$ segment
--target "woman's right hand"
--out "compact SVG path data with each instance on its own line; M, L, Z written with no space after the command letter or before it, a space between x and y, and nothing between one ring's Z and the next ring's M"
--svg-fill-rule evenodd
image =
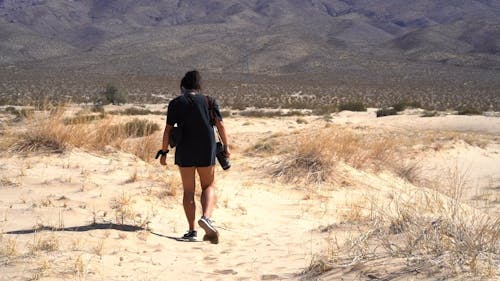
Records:
M160 158L160 164L164 166L166 165L166 155L162 155Z
M231 154L228 146L226 144L224 147L224 150L226 158L230 159Z

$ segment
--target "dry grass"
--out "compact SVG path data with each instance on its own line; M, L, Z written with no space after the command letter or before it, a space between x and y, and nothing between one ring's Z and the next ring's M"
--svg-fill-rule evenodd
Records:
M8 263L9 260L14 258L18 255L17 242L16 240L10 237L6 237L2 234L0 234L0 261L3 263Z
M338 163L343 162L353 167L358 168L380 170L386 162L392 159L394 152L395 143L392 139L380 137L379 139L375 139L345 128L331 126L314 133L299 136L293 147L289 147L292 153L287 154L281 161L274 166L272 173L275 176L281 177L290 182L299 182L303 181L311 183L325 182L332 179L332 175Z
M332 239L330 247L337 247L330 256L316 260L304 273L307 278L319 275L331 269L346 270L350 268L358 268L362 277L387 280L410 275L432 276L439 279L462 277L466 276L475 280L499 277L498 268L500 264L500 218L493 218L470 209L457 201L438 194L430 194L423 192L416 194L406 194L408 199L396 199L388 205L382 206L375 203L373 208L374 212L369 221L363 226L359 236L349 240L343 245L339 246Z
M29 246L30 252L31 254L35 254L40 251L50 252L59 250L60 246L60 242L58 238L54 235L51 235L47 237L42 237L39 235L35 235L34 238L33 243Z
M92 249L92 253L100 257L102 257L102 256L104 252L104 239L102 239L97 242L97 243Z
M402 160L404 161L396 161L392 166L393 170L396 174L399 177L413 184L416 184L420 182L421 178L422 167L419 162L413 161L406 161Z
M111 200L110 205L111 208L115 211L115 215L117 223L125 224L123 223L125 223L128 218L128 220L132 220L136 217L136 212L134 206L135 201L132 198L132 197L124 192L122 192L121 196L118 197Z
M152 162L159 161L154 159L155 155L162 144L162 133L156 133L141 138L131 139L126 139L119 147L124 151L135 155L144 161L148 162Z
M78 147L93 150L102 150L106 147L109 146L124 150L135 154L142 159L150 161L154 157L153 151L158 148L161 137L152 134L160 129L159 125L148 120L134 119L125 123L121 123L117 124L112 118L92 118L90 123L87 117L78 117L67 119L65 107L61 106L48 111L38 111L31 115L25 118L24 131L15 130L12 128L7 129L6 135L2 137L2 141L1 146L12 153L41 152L62 152L72 147Z

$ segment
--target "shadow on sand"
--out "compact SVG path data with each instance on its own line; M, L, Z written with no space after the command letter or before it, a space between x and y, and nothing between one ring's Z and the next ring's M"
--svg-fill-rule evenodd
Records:
M5 234L31 234L45 231L60 232L82 232L96 230L107 230L111 229L121 231L130 232L147 231L152 234L161 237L166 238L180 242L202 242L200 241L188 241L184 239L178 237L168 236L160 233L154 232L149 229L142 227L134 225L121 224L109 223L92 223L88 225L61 228L42 226L30 229L10 231L2 233Z

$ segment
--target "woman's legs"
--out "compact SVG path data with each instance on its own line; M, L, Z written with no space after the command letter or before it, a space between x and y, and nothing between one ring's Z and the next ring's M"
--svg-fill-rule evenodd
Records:
M217 198L215 192L215 183L214 178L215 170L215 166L210 166L208 167L197 167L196 169L198 173L200 180L201 188L202 186L201 202L203 214L207 218L211 218L213 209L216 203Z
M179 167L180 172L184 191L183 196L183 205L186 216L189 226L189 230L191 231L195 229L195 224L196 208L194 199L195 191L195 167Z

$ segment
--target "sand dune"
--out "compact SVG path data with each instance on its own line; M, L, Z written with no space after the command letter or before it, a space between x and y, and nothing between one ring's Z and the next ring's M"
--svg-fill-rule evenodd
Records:
M344 112L327 121L317 117L305 117L298 123L296 117L276 118L251 118L235 117L225 120L234 143L233 167L227 172L217 170L218 202L214 217L221 234L221 244L215 245L204 242L181 242L177 240L187 229L182 207L182 198L179 177L170 154L166 170L154 162L148 163L133 155L111 148L101 152L72 148L60 154L48 153L32 153L24 156L3 152L0 167L0 228L3 233L0 240L0 280L297 280L305 277L301 273L320 257L331 252L333 236L339 244L350 240L364 225L366 209L359 207L373 201L384 203L395 196L403 197L435 190L445 198L452 195L430 182L445 182L442 171L454 169L467 177L464 195L460 199L466 207L499 218L500 156L500 124L497 118L453 116L430 118L403 116L376 119L371 113L361 114ZM387 170L356 169L340 162L331 182L313 183L292 183L273 177L269 170L288 152L279 150L279 145L288 148L304 133L322 129L333 124L340 130L357 130L376 137L379 132L400 136L411 133L420 133L423 141L408 149L408 159L420 163L419 185L410 183ZM389 274L392 267L373 264L371 268L339 268L323 273L324 280L338 280L341 275L347 280L370 280L369 274ZM266 154L254 151L255 145L274 137L278 147ZM420 275L414 272L406 272L398 280L433 280L432 275ZM148 117L160 124L165 120L161 117ZM398 259L393 261L397 272Z

